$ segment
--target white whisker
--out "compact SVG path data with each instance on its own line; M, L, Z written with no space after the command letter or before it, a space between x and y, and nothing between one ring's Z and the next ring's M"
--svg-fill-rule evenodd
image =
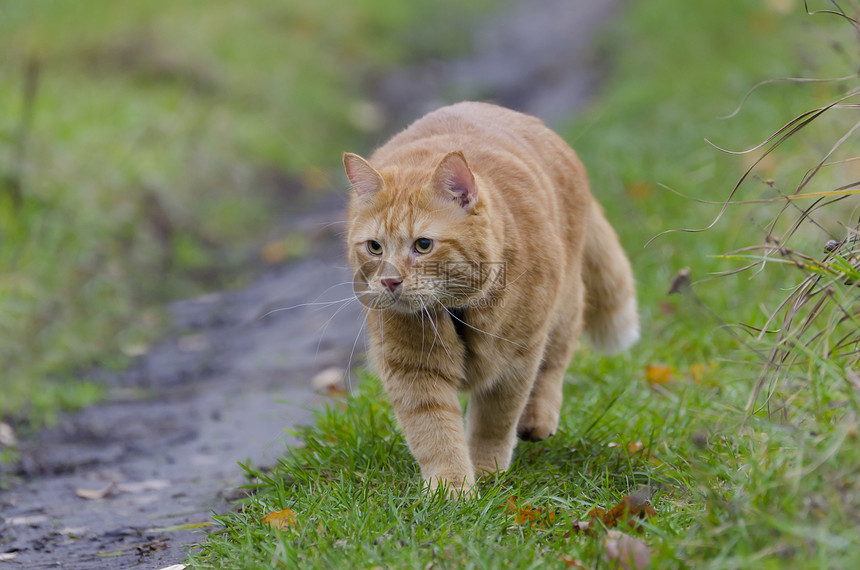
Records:
M346 372L347 383L347 387L351 390L351 386L349 386L348 381L349 380L352 368L352 363L356 347L358 340L361 336L361 335L364 324L358 331L352 347L348 361Z
M348 298L332 301L317 301L323 296L334 288L345 285L349 285L354 288L357 285L362 285L365 283L353 281L344 281L328 287L319 294L313 302L304 303L288 307L273 309L258 317L258 319L262 319L274 313L309 306L328 306L347 301L355 297L355 296Z
M514 279L511 281L506 282L506 286L508 286L514 283L527 272L524 271Z
M356 295L346 298L332 301L304 303L288 307L273 309L257 317L258 320L263 319L272 314L304 307L326 307L338 304L347 303L357 299ZM370 293L368 292L361 292L362 295Z
M423 311L427 314L429 320L434 329L434 338L433 345L431 345L430 353L428 353L428 367L429 363L430 354L432 351L433 346L435 346L436 340L438 338L440 342L440 346L442 346L446 353L451 358L440 337L431 316L424 303L422 299L421 301ZM439 377L440 371L440 367L437 367L436 376L434 380L434 389L438 384ZM423 316L422 318L422 328L423 326Z
M347 302L342 304L338 308L324 324L320 333L316 349L315 355L318 356L320 347L324 336L327 329L332 320L337 316L340 311L354 302L358 301L358 297L354 297Z
M440 303L440 304L452 318L463 324L468 327L476 331L498 339L512 344L526 351L527 347L515 342L505 338L480 329L474 326L459 318L454 314L446 307Z
M451 362L455 362L453 358L448 351L440 334L439 333L435 323L432 318L429 311L423 301L421 300L422 307L424 311L427 315L436 336L439 340L440 345L446 353Z

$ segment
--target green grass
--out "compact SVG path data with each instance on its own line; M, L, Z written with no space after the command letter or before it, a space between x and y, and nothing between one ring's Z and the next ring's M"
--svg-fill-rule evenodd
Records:
M119 2L96 0L73 2L0 0L0 227L0 416L35 425L52 420L58 408L76 407L98 399L101 390L86 372L96 366L123 366L150 343L168 323L159 307L166 300L240 283L255 264L253 249L264 237L259 229L273 226L278 215L312 198L294 198L291 187L323 192L338 184L329 178L343 149L360 148L368 133L367 108L368 76L415 56L448 54L464 47L462 30L480 3L464 9L452 0L423 4L387 0L323 1L232 0Z
M766 85L754 93L735 117L724 121L754 84L766 79L789 76L835 77L855 72L856 43L849 27L828 16L807 17L800 2L699 2L694 9L679 0L632 3L607 32L601 52L612 58L612 77L595 103L563 130L589 169L592 185L630 253L638 278L644 338L629 354L607 360L585 349L572 362L560 432L544 443L520 443L510 471L480 484L480 498L454 502L421 493L418 473L375 379L367 379L353 399L320 413L317 424L301 431L302 443L266 474L248 468L255 492L238 512L215 517L223 527L192 553L192 567L509 568L562 567L577 558L588 568L609 568L602 539L572 532L572 522L595 507L608 508L642 485L651 485L658 515L645 523L642 538L650 548L654 568L853 568L860 553L860 509L857 387L850 385L850 359L825 358L817 345L794 344L797 366L769 376L761 396L748 405L765 363L752 350L773 348L772 337L757 341L734 322L762 326L808 272L773 262L761 272L705 281L683 294L666 296L674 274L690 266L694 282L740 266L719 254L761 242L783 203L732 205L714 227L703 233L673 233L645 242L666 229L707 227L721 207L695 200L723 201L754 158L721 154L703 140L731 148L753 147L801 112L828 103L858 82ZM833 112L759 164L736 198L749 200L789 193L854 121ZM857 218L856 200L817 211L814 216L826 231L806 223L790 235L794 247L819 260L828 232L843 233ZM522 503L558 512L551 524L518 524L503 506L512 495ZM857 177L849 163L825 169L808 190L827 191ZM260 523L262 515L286 508L296 512L296 524L282 532ZM651 386L647 380L647 365L670 366L671 381ZM791 209L775 224L775 236L793 224L801 214ZM856 308L857 294L847 287L839 291L840 301ZM641 441L648 452L629 453L628 444ZM857 155L855 138L841 154ZM679 197L661 184L691 197Z

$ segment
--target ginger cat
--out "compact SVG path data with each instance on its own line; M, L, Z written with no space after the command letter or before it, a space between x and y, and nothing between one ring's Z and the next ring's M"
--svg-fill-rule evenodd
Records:
M348 256L356 272L357 294L366 308L371 354L410 449L431 489L445 483L454 495L472 490L476 474L508 469L517 438L535 441L550 437L558 427L564 375L582 331L596 348L611 353L627 348L639 338L634 281L629 261L590 191L584 168L571 148L538 119L490 104L464 102L429 113L375 151L368 161L352 153L343 154L344 165L353 189L349 211ZM469 392L465 426L457 392L462 390Z

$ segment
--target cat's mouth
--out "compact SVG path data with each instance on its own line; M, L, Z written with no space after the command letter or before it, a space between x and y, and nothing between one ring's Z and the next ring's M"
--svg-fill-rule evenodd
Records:
M386 305L382 308L388 308L400 313L413 314L420 313L436 303L433 298L420 294L408 292L399 292L391 293L387 291L383 291L380 295L380 301Z
M384 289L374 291L369 295L365 295L361 302L368 307L374 309L386 309L405 314L415 314L423 312L432 307L436 307L441 304L436 295L420 292L397 290L392 292Z

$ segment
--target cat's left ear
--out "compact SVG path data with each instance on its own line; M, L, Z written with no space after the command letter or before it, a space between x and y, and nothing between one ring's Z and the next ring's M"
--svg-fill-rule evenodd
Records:
M462 151L455 151L447 154L439 163L431 179L431 186L456 200L466 212L470 212L477 202L477 187L474 175L468 165Z
M384 183L382 177L371 164L361 157L352 153L343 153L343 162L346 173L351 183L357 194L361 195L372 194L380 190Z

